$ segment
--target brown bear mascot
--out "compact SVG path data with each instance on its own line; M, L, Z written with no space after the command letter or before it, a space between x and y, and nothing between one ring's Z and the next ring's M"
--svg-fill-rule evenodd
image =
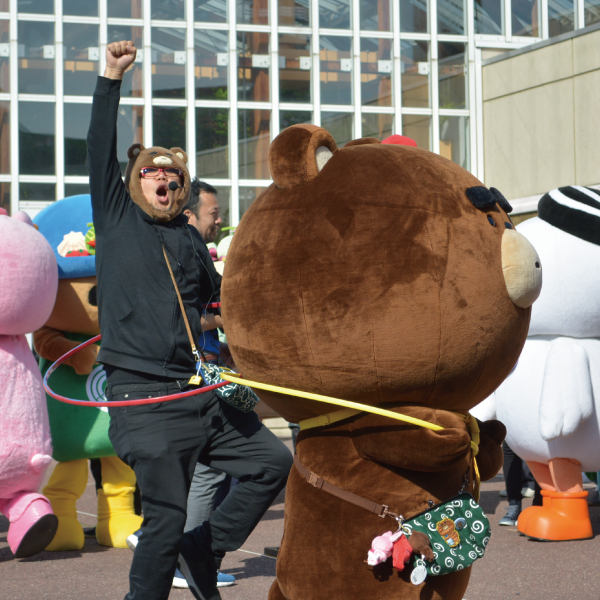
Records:
M421 419L443 427L439 432L366 412L340 413L339 406L257 389L261 398L287 420L302 423L297 445L298 462L291 472L287 487L284 535L269 600L462 599L470 578L470 567L413 585L409 570L393 571L391 560L372 569L365 562L372 540L394 526L395 522L326 491L323 482L408 518L456 495L462 489L472 490L475 476L471 435L479 424L477 464L482 481L492 478L500 469L505 428L499 421L469 422L468 411L494 391L513 369L526 339L531 307L541 287L541 267L534 248L514 229L508 216L511 207L498 190L488 189L465 169L429 151L368 138L352 141L339 150L329 132L312 125L297 125L283 131L271 145L269 163L274 183L254 202L237 229L227 260L222 292L223 315L232 354L244 379L352 401Z

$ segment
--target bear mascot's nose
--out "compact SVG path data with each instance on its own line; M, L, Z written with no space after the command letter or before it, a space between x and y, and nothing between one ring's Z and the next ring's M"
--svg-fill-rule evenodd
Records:
M542 268L540 259L533 245L521 234L513 229L506 229L503 235L501 248L503 273L509 297L517 307L525 308L530 307L540 294L542 285Z

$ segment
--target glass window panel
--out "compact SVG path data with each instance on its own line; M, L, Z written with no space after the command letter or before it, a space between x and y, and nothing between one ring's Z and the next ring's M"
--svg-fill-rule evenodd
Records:
M584 24L581 26L585 27L600 22L600 0L584 0Z
M107 0L107 16L110 18L142 18L142 0Z
M0 56L0 92L7 93L10 91L10 60L9 56ZM8 20L0 20L0 44L10 44L9 31L9 27L10 25Z
M438 33L445 34L453 34L462 35L466 33L465 21L466 9L465 0L438 0L437 6L438 18Z
M90 194L90 189L89 184L71 184L65 183L65 197L67 197L84 194Z
M268 154L270 143L271 112L267 110L240 109L238 113L239 143L239 178L244 179L271 179L268 165Z
M539 5L538 0L512 0L511 4L512 10L512 36L524 36L539 37Z
M10 102L0 102L0 174L10 174L10 157L11 153L10 148Z
M91 104L75 104L65 103L64 108L64 148L65 170L65 175L80 175L87 176L88 172L85 164L87 152L86 140L90 122L91 112Z
M185 0L151 0L151 19L175 21L181 21L185 19Z
M155 98L185 98L186 49L185 51L186 29L162 28L152 27L152 93Z
M393 64L391 51L393 40L389 39L361 38L361 99L362 105L392 106L392 80Z
M306 27L310 26L310 0L278 0L278 21L280 26L302 26Z
M194 20L202 22L221 23L227 22L227 5L226 0L194 0Z
M475 7L475 34L492 34L499 35L503 34L503 24L504 0L475 0L474 9Z
M406 107L413 107L426 108L430 106L430 86L431 68L429 58L429 42L425 41L401 40L401 73L402 95L402 105Z
M8 12L9 10L9 0L0 0L0 12Z
M55 175L55 104L43 102L23 102L19 103L19 169L21 174L44 175Z
M574 30L574 5L573 0L548 0L548 19L549 37L557 36Z
M402 32L417 33L427 33L429 29L428 8L428 0L402 0L400 3L400 26Z
M19 199L22 201L52 201L56 200L56 184L38 183L19 183Z
M312 124L313 120L313 113L309 111L300 111L280 110L280 132L287 128L293 125L298 124Z
M451 42L438 42L438 69L439 91L439 108L456 109L467 108L467 64L466 44Z
M353 62L351 49L353 40L349 37L327 36L320 36L320 58L321 104L352 104L352 74Z
M351 0L327 0L327 2L319 0L319 26L322 28L351 29Z
M11 184L8 182L0 182L0 207L4 208L10 216L11 212Z
M123 81L121 87L121 97L137 97L141 98L143 95L143 27L136 27L108 25L107 30L107 44L124 40L132 40L137 49L136 61L128 68L123 77Z
M363 113L361 118L362 122L362 137L373 137L381 140L385 139L393 134L393 129L394 115L390 114L381 114Z
M360 30L385 31L390 31L391 27L391 11L390 0L360 0Z
M17 5L17 12L33 13L40 14L50 14L54 13L54 0L18 0Z
M431 116L415 115L402 115L402 135L406 136L414 140L417 144L419 148L430 151L431 149Z
M585 26L587 26L600 22L600 0L585 0L584 4L585 20Z
M186 129L186 107L165 107L153 106L153 145L157 146L161 146L168 149L174 147L180 147L185 149L187 144Z
M333 137L338 147L342 147L346 143L354 138L354 117L353 113L322 112L321 117L322 127L326 129Z
M279 39L279 61L280 95L280 102L311 102L311 77L312 59L310 50L311 36L302 34L280 34Z
M228 99L228 66L229 62L228 43L228 30L194 30L195 61L195 99L224 100Z
M130 146L135 143L143 143L143 122L144 106L134 106L121 104L119 108L117 123L117 156L124 176L128 162L127 151ZM178 143L173 145L183 147Z
M18 55L19 71L18 75L19 85L18 93L43 94L54 94L55 47L54 42L54 23L29 21L18 21Z
M468 117L458 116L440 116L440 155L454 162L467 170L469 169L469 121Z
M243 187L243 186L239 188L239 207L240 219L245 213L256 198L258 198L263 191L268 188L262 187Z
M237 0L236 6L237 18L237 22L240 24L269 24L269 5L268 0Z
M269 34L260 32L238 32L237 36L238 54L238 99L244 101L270 101L269 87L270 45Z
M64 23L63 27L64 47L64 95L92 95L94 91L98 74L100 54L99 47L99 29L97 25Z
M196 107L196 172L199 179L214 178L229 178L229 141L228 130L229 108L210 108Z
M63 0L63 15L87 16L94 17L98 16L98 0Z

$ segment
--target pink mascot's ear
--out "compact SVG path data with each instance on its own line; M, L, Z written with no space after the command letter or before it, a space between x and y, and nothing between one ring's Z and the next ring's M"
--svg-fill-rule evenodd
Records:
M408 137L395 134L385 139L380 143L387 144L404 145L409 146L418 147L416 142L412 139Z
M280 189L289 189L305 185L317 176L330 158L338 151L336 143L330 134L325 129L312 125L300 124L289 127L279 134L272 142L269 153L269 168L276 186Z

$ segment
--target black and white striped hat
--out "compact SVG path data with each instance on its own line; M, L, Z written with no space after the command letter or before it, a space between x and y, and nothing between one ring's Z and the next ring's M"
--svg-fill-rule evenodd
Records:
M557 228L591 243L600 245L600 190L579 186L567 186L550 191L541 198L538 205L538 217Z

